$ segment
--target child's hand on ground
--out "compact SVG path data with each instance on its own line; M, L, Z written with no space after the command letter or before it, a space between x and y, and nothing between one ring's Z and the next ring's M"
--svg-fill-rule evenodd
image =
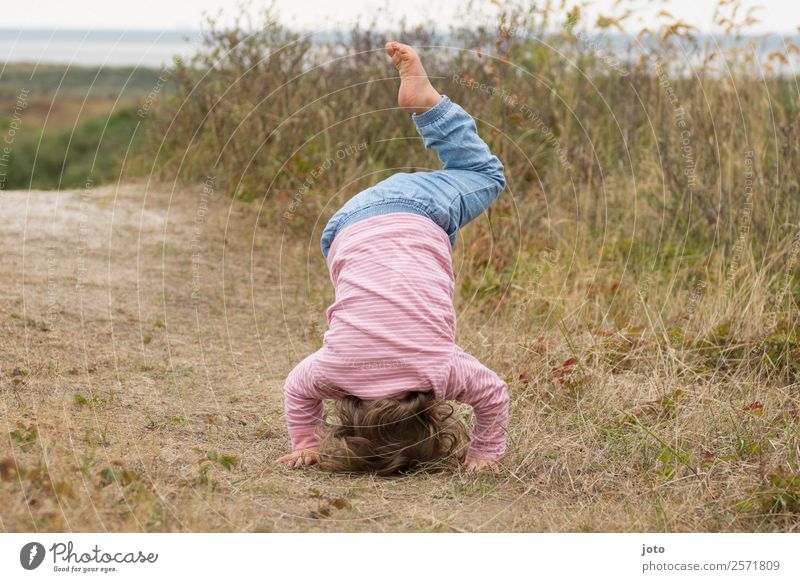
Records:
M462 466L466 472L490 472L496 474L500 474L500 466L496 461L485 459L471 457L467 457Z
M291 468L300 468L309 466L318 462L318 449L314 446L313 448L299 449L278 458L276 462L282 463Z

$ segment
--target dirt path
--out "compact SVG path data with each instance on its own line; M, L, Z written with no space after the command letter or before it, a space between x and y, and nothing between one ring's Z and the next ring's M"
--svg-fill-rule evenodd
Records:
M290 445L282 418L282 380L297 359L314 348L321 332L324 303L330 298L315 240L306 245L282 243L281 227L258 218L258 205L231 205L228 198L203 186L174 194L139 183L66 192L5 192L0 199L0 310L2 394L0 416L0 526L4 530L210 531L341 531L514 530L547 529L542 503L534 498L541 484L509 474L494 479L449 474L393 479L330 476L316 471L292 472L271 462Z

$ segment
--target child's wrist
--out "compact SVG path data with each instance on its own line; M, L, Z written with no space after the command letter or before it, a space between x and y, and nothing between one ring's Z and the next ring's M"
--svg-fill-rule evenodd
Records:
M465 458L470 459L486 461L497 461L501 459L505 455L501 454L494 454L486 452L475 450L469 450Z
M298 433L292 434L292 450L298 450L309 449L318 447L319 441L314 431L296 434Z

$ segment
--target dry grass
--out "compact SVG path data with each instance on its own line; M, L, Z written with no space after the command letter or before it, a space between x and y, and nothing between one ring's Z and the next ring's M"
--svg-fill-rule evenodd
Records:
M480 132L506 165L508 189L486 214L462 231L455 255L459 343L508 380L512 403L508 452L500 477L439 473L389 479L290 471L271 462L290 447L282 414L282 380L299 359L320 346L332 291L317 242L325 220L347 196L395 171L431 168L436 159L422 148L407 115L393 109L397 81L382 52L384 37L363 26L324 49L265 20L256 35L210 26L204 52L173 70L174 90L156 104L136 167L152 168L165 184L133 181L83 192L3 192L0 208L0 325L4 337L0 354L0 525L5 530L220 531L796 531L800 522L800 335L797 304L800 299L800 129L796 78L754 74L750 47L726 55L696 47L696 76L682 75L687 45L673 42L682 28L671 16L643 37L653 51L623 74L589 38L580 35L579 15L549 2L544 10L507 9L504 27L454 33L445 47L429 30L402 31L401 39L417 44L438 87L477 117ZM515 104L460 84L470 80L513 95ZM316 172L336 152L363 142L367 146ZM798 52L789 46L764 61L774 65ZM201 180L217 178L207 209ZM101 160L114 149L104 142ZM740 2L719 4L735 12Z
M451 531L793 531L798 524L798 450L797 337L783 344L791 352L791 364L777 362L770 377L755 339L741 352L728 340L710 347L689 341L717 311L740 307L710 289L723 287L711 280L680 335L664 322L689 306L690 298L669 289L668 275L652 283L636 319L649 322L609 332L580 324L579 314L595 308L606 313L611 296L635 304L636 286L602 284L622 278L589 276L589 269L551 256L535 265L537 284L518 297L512 287L494 302L459 301L460 343L509 379L512 398L509 451L501 477L440 473L389 479L288 470L271 462L290 447L282 417L282 379L299 358L319 346L324 306L332 295L315 240L299 241L259 218L259 205L234 202L216 192L200 222L202 186L174 192L140 182L89 191L5 193L1 213L0 325L3 333L0 456L0 524L5 531ZM764 282L753 271L745 279L750 325L761 316L756 300ZM483 239L486 222L464 231L455 265ZM660 314L658 301L670 298Z

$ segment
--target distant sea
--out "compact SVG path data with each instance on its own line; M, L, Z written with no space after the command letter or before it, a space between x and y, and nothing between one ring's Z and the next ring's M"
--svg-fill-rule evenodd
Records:
M173 56L188 57L196 52L195 45L200 39L200 32L192 30L186 31L172 30L168 31L78 30L22 30L0 29L0 62L22 62L82 65L161 67L172 63Z
M196 53L202 37L199 30L170 30L166 31L148 30L59 30L29 29L21 30L0 28L0 62L23 62L101 66L134 66L158 68L170 65L175 56L186 58ZM774 63L778 72L795 76L799 69L800 53L787 51L786 46L790 43L800 44L800 35L793 34L788 36L772 35L758 38L757 54L760 62L776 51L788 56L788 63ZM634 37L624 34L604 35L605 40L610 42L609 48L623 60L633 60L644 47L628 50L631 44L635 44ZM725 48L746 45L750 38L740 38L722 35L715 36L710 44ZM311 35L314 41L330 40L335 37L341 38L341 32L321 31ZM687 55L690 61L698 62L702 57L695 46L686 45ZM713 37L701 35L697 39L699 45L703 45ZM590 35L582 39L585 45L592 46L594 37Z

